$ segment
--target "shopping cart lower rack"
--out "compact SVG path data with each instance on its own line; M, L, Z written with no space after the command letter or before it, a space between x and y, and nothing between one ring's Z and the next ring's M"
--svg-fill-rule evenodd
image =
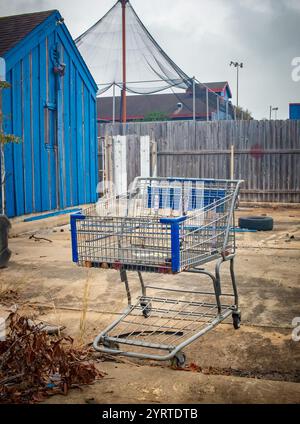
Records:
M242 181L198 179L164 178L137 178L131 191L123 195L104 197L93 207L81 213L73 214L71 220L73 261L82 266L118 270L126 289L128 306L121 315L95 338L94 347L97 351L138 358L160 360L172 360L177 365L183 365L185 361L184 348L232 315L234 328L239 329L241 317L234 271L235 246L234 217L235 207ZM182 272L191 273L207 276L211 281L213 290L195 290L188 278L179 285L174 283L174 275ZM141 294L134 303L132 299L127 271L138 271ZM230 293L223 293L221 282L221 265L226 262L230 263L231 287ZM166 278L162 278L165 284L145 284L142 272L169 274L169 285L165 285ZM203 269L203 265L216 260L215 273Z

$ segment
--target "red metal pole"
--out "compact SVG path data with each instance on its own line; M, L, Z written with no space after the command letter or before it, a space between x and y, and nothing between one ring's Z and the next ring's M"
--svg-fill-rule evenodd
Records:
M126 88L126 4L128 0L122 0L122 46L123 68L123 78L122 99L122 122L125 123L127 122L127 109Z

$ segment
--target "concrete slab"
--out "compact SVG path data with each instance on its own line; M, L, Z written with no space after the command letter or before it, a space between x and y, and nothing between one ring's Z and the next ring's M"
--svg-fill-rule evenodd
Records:
M270 233L249 233L237 235L238 251L236 261L236 271L244 323L240 331L234 331L230 321L219 327L186 349L188 361L207 369L212 368L208 375L172 371L166 364L151 366L147 360L140 363L111 364L105 363L100 365L113 380L101 381L94 386L85 388L82 392L73 392L66 398L51 398L49 402L85 402L86 398L93 397L101 403L118 401L123 402L217 402L234 403L269 402L273 403L288 402L299 403L300 363L300 344L292 341L292 319L300 315L300 244L298 238L300 227L300 210L294 209L242 209L237 216L266 214L275 217L275 230ZM10 240L12 259L8 268L0 271L0 290L9 289L20 291L20 312L51 323L65 325L68 333L78 341L91 342L96 335L122 311L126 304L125 290L116 271L79 268L71 262L70 236L69 227L52 228L53 223L47 223L46 229L34 230L37 235L51 241L29 239L29 234L24 234ZM170 284L196 289L208 287L208 282L195 275L166 276L146 274L145 280L169 286ZM133 287L133 296L139 295L139 282L136 274L128 273ZM229 286L229 271L224 269L222 284L225 291ZM83 328L79 326L83 315L85 301L87 301L87 312ZM133 389L128 392L124 388L129 385ZM168 384L175 381L171 389ZM83 295L88 291L88 299ZM214 269L211 263L207 268Z

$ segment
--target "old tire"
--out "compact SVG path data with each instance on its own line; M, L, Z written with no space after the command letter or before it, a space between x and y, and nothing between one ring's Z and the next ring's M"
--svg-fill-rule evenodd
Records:
M5 215L0 215L0 268L3 268L7 266L11 255L11 251L8 248L8 233L11 225L8 219Z
M274 227L274 221L272 217L265 217L261 216L259 217L250 217L240 218L239 221L239 226L242 230L243 229L262 231L272 231Z

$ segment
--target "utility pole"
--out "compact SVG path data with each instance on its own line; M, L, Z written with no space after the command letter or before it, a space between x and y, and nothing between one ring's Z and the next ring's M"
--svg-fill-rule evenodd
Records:
M126 88L126 3L128 3L128 0L120 0L122 4L122 53L123 73L123 77L122 98L122 122L125 123L127 122L127 109Z
M238 108L239 104L239 69L242 68L240 69L244 68L244 63L240 63L236 61L231 61L230 64L230 66L234 66L237 70L237 105L236 105Z

